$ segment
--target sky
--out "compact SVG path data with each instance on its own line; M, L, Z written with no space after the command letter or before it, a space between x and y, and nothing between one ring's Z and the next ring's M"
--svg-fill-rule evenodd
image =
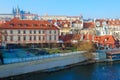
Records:
M31 11L29 12L37 14L42 15L46 15L44 14L53 15L59 15L76 16L83 15L84 18L120 18L120 0L1 0L0 3L0 13L12 13L12 8L16 8L18 6L22 9L26 11Z

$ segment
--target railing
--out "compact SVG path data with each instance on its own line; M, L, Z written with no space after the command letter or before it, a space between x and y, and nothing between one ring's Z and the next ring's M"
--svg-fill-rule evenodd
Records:
M46 55L38 56L25 58L4 58L3 60L5 65L6 64L13 63L24 62L36 60L41 60L51 58L59 57L71 55L80 54L86 52L84 51L77 51L77 52L63 53L56 54Z

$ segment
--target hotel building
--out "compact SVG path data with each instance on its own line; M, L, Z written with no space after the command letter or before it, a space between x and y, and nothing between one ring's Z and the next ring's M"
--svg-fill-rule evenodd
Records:
M46 44L47 47L47 44L58 43L59 33L59 28L47 21L43 20L20 20L16 18L12 19L12 20L5 23L0 26L0 29L2 33L2 37L1 41L2 45L7 46L5 45L19 44L19 45L23 44L27 44L34 45L32 44L41 45Z

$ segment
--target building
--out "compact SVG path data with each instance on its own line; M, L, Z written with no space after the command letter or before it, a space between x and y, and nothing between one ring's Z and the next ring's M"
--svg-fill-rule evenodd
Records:
M105 35L109 34L114 36L116 40L117 39L120 40L120 19L96 19L95 22L96 26L95 30L96 28L97 35Z
M12 13L14 16L15 17L16 17L23 20L39 20L39 16L36 14L31 13L28 11L21 10L18 6L17 8L13 8Z
M49 47L46 45L54 43L58 43L59 37L59 28L47 21L43 20L20 20L16 18L12 19L12 20L5 23L0 26L0 29L4 35L2 35L2 39L1 43L4 45L15 45L13 44L20 45L24 44L31 45L45 46Z
M70 21L66 20L48 20L48 21L56 26L60 29L60 35L65 35L70 33L71 28Z
M110 34L110 32L108 28L109 27L106 20L104 19L97 19L93 22L95 22L95 25L96 35L101 36Z
M71 16L59 15L49 15L47 14L39 17L41 17L41 19L46 20L72 20L72 21L76 20L80 20L84 17L82 16Z
M109 28L110 34L114 36L116 39L120 40L120 19L108 19L107 21Z

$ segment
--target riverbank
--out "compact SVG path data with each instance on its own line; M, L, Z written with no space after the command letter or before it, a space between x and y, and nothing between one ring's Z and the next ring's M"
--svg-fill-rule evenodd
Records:
M119 65L120 67L120 61L116 61L118 62L106 63L108 62L103 62L97 63L86 65L78 65L65 69L62 70L49 73L39 71L31 73L29 73L17 76L13 76L8 78L4 78L3 80L119 80L120 78L120 70Z
M12 76L24 74L38 71L42 71L44 72L48 71L49 72L54 71L58 70L57 71L67 68L77 65L85 65L93 63L104 62L106 61L106 57L105 53L99 52L101 53L94 53L92 54L96 56L95 59L91 60L89 60L82 54L86 53L83 51L79 52L78 50L77 52L61 54L61 56L53 57L46 58L39 60L32 61L19 63L4 65L0 66L0 78Z
M63 54L62 56L47 58L39 60L32 61L19 63L5 65L1 65L0 68L0 78L12 76L17 75L28 73L32 72L39 71L52 68L57 67L67 66L70 65L85 61L86 60L87 60L83 55L83 53L86 53L82 51L83 52L74 52L74 54L69 53L71 54L67 55L69 54Z
M39 73L46 73L47 74L48 73L49 74L62 71L67 70L69 70L70 68L70 70L75 67L78 66L84 66L94 64L96 62L93 60L85 60L85 61L73 64L62 67L59 67L59 69L52 68L50 69L43 70L32 72L19 75L13 76L2 78L0 79L3 80L19 80L21 78L16 79L16 78L21 76L22 77L26 80L27 79L25 79L27 75ZM58 68L57 66L56 68ZM36 78L36 80L37 80L37 79Z

